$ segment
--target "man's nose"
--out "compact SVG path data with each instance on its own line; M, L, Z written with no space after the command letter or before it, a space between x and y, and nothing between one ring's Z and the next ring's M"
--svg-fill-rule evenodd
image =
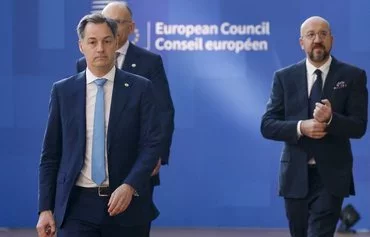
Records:
M101 42L99 42L97 46L97 51L101 52L102 50L103 52L103 43Z
M315 43L319 43L322 42L322 38L321 38L319 33L317 33L316 35L315 33L314 41Z

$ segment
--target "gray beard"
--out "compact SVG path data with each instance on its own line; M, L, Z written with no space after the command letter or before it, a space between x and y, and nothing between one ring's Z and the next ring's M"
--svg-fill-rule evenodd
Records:
M323 48L323 53L321 54L314 54L313 51L315 50L313 50L309 53L309 57L311 61L319 63L325 61L329 56L329 52L328 52L324 49Z

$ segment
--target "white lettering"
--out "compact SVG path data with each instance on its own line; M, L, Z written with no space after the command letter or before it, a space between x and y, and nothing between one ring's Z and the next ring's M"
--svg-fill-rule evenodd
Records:
M225 40L219 40L221 41L214 40L210 40L205 42L205 49L209 51L233 51L236 53L238 53L242 51L267 51L268 49L268 42L266 41L253 41L249 38L247 38L246 41L242 41L238 40L237 41Z
M270 35L269 22L262 22L261 24L253 25L233 25L228 22L225 22L221 24L220 28L220 32L224 35Z
M216 25L178 25L174 24L172 25L168 25L163 22L156 22L155 27L155 33L158 35L180 35L184 36L188 38L194 35L216 35L219 33L218 30L218 26Z
M203 51L203 38L197 37L193 39L195 40L167 40L164 38L158 38L155 42L155 46L157 50L164 51Z

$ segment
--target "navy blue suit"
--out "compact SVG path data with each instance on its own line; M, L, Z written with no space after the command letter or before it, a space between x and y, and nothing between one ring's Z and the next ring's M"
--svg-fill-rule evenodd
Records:
M169 161L170 151L174 129L174 114L175 112L169 88L168 82L164 68L161 56L139 47L130 42L127 51L123 65L120 65L120 68L125 71L142 76L148 79L153 83L154 93L160 118L163 137L161 144L161 150L159 156L160 156L162 165L166 165ZM151 194L153 197L154 186L160 185L159 173L151 178ZM86 69L86 61L84 57L77 60L77 73ZM150 223L149 225L148 231L150 230ZM147 232L147 236L151 235Z
M117 69L114 80L111 107L107 137L107 153L109 176L109 185L112 191L125 182L130 185L138 192L139 196L133 198L127 210L113 218L118 224L127 226L136 225L144 225L153 220L158 214L151 197L150 175L158 160L162 138L160 125L157 114L152 89L152 83L147 79ZM56 221L57 227L61 226L65 218L71 210L71 194L84 163L86 136L86 80L85 71L55 83L52 88L47 126L45 134L39 170L39 211L53 210ZM94 210L94 205L85 210L87 218Z
M160 117L163 135L163 139L161 143L161 150L160 155L162 164L169 164L170 148L172 141L172 137L174 130L174 108L170 93L168 82L161 57L161 56L139 47L129 42L129 46L121 69L128 72L142 76L152 81L154 90L154 95L157 101L157 105ZM80 72L86 69L86 61L84 56L77 61L77 71ZM153 185L159 185L160 181L158 175L151 178Z
M355 194L352 171L353 159L350 142L350 138L360 138L365 134L367 123L368 93L366 87L366 75L365 71L339 61L333 58L323 89L323 98L328 99L331 103L333 114L332 120L326 131L327 135L321 139L311 139L307 137L298 137L297 130L297 124L299 120L305 120L311 118L308 109L308 96L306 66L304 61L280 70L275 73L270 98L268 102L266 111L262 118L261 127L262 135L266 138L278 141L283 141L284 145L280 161L279 194L287 199L303 199L310 195L315 188L310 186L308 162L309 158L315 157L317 174L320 182L329 195L340 200L347 196ZM323 202L322 206L331 206ZM294 210L286 210L289 217L289 212ZM304 213L297 213L304 216Z

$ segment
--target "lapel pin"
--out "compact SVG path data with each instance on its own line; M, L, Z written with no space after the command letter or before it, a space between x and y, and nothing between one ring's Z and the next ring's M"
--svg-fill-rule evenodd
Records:
M135 62L134 64L131 65L134 69L136 66Z
M125 88L126 87L129 87L129 84L128 83L124 83Z

